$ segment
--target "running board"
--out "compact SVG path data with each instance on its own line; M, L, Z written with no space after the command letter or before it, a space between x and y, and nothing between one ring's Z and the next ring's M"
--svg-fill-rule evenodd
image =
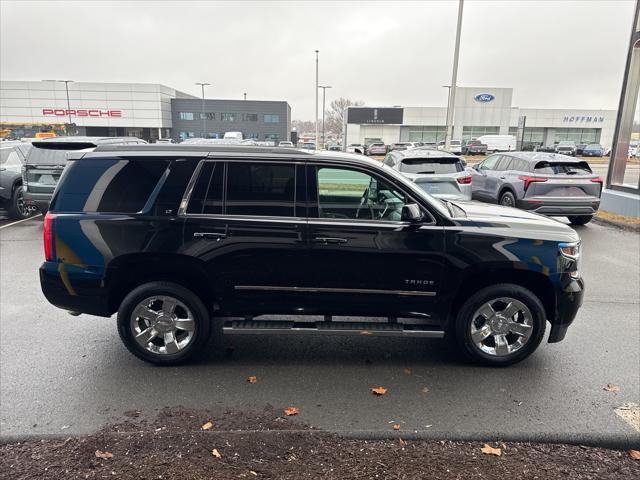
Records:
M265 321L247 320L241 321L233 320L224 322L223 333L242 334L294 334L311 335L315 334L330 335L360 335L383 336L404 336L413 337L444 338L445 331L437 330L424 325L406 325L394 323L346 322L304 322L282 321Z

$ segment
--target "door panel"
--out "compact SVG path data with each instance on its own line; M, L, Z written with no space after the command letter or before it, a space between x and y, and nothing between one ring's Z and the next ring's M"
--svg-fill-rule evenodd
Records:
M404 223L397 214L403 204L412 201L407 197L398 204L397 194L406 195L385 179L371 175L368 182L363 184L363 172L349 168L320 167L309 166L310 197L318 199L310 202L311 210L316 218L309 218L309 275L303 279L303 287L318 299L321 313L332 313L386 316L408 316L433 313L442 274L443 227Z

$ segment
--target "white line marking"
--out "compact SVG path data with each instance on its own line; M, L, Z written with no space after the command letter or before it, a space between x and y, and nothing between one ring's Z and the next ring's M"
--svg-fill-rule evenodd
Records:
M0 229L2 229L21 223L38 217L42 215L43 214L37 214L37 215L24 219L20 220L1 226L0 225Z

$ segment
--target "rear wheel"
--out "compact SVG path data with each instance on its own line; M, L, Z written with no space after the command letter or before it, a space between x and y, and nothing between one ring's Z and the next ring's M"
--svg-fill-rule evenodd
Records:
M148 362L160 365L175 365L185 362L199 352L207 343L211 328L208 311L198 296L189 290L179 285L167 282L151 282L138 287L127 295L120 306L117 319L119 334L127 349L136 356Z
M505 191L501 196L499 201L500 205L501 205L509 207L515 207L516 205L515 198L512 192L509 191Z
M17 185L14 189L9 205L8 209L8 213L11 218L21 220L19 219L24 219L30 216L30 213L24 201L23 190L22 185Z
M534 352L543 338L546 325L544 309L540 301L531 291L514 284L499 284L482 289L467 300L460 310L456 319L455 330L457 343L466 356L476 363L492 366L507 366L523 360Z
M573 225L584 225L588 223L592 220L593 216L591 215L580 215L578 216L568 216L569 222Z

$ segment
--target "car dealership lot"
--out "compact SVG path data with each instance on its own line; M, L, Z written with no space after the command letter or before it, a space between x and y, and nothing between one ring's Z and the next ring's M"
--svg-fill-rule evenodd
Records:
M584 242L583 270L588 289L585 303L563 343L545 344L528 360L506 369L490 369L466 365L439 340L359 337L326 337L246 335L226 337L221 351L187 366L160 368L145 364L128 353L118 338L114 320L88 316L73 317L47 303L40 290L37 269L42 261L42 222L37 218L0 230L0 357L1 363L0 432L4 438L51 434L66 435L90 432L134 409L152 417L162 407L179 405L196 408L261 410L270 405L278 410L291 405L300 408L299 420L317 428L357 435L391 435L393 423L400 423L402 431L432 438L484 438L549 440L620 445L638 438L638 431L615 414L616 407L639 402L640 322L639 234L593 224L577 229ZM368 389L379 385L389 389L383 397L375 397ZM603 390L608 383L620 386L618 393ZM254 385L246 381L251 374L258 378Z

